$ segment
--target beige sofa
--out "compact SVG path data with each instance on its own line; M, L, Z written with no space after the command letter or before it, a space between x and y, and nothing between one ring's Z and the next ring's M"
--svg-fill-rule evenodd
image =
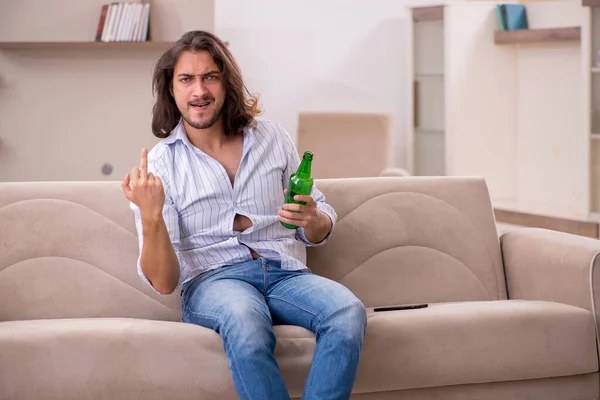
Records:
M367 306L428 302L429 308L371 314L353 399L395 400L400 399L598 399L599 385L596 316L600 278L596 267L600 241L537 229L510 232L498 239L486 184L479 178L365 178L317 181L340 217L335 233L328 245L309 250L309 265L315 273L340 281L362 299ZM216 332L180 322L179 293L163 297L152 292L136 275L137 242L133 219L118 182L62 183L0 183L0 400L56 399L236 399L221 341ZM300 396L314 347L314 334L299 327L278 326L276 355L292 396Z

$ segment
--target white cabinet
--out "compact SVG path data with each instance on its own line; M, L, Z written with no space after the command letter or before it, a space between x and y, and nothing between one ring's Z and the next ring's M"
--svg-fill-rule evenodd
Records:
M586 85L581 73L585 43L584 23L588 10L576 1L526 3L530 30L499 33L495 2L469 2L448 4L432 8L412 8L411 35L408 39L410 70L414 85L408 96L412 118L405 125L409 138L412 173L418 175L481 176L486 179L494 206L522 211L569 217L587 217L592 210L590 206L590 169L597 171L600 180L600 140L590 139L591 128L586 129ZM596 73L598 84L596 110L600 117L600 73ZM591 147L597 150L591 164L589 155ZM600 210L600 191L596 201ZM587 74L591 77L590 66L588 62Z
M600 1L583 0L586 12L582 29L582 73L584 84L584 108L587 113L585 120L585 133L590 146L585 158L589 160L589 195L590 199L589 208L591 214L597 219L600 215Z
M411 100L413 111L413 119L409 128L411 153L409 157L412 173L416 175L444 175L446 170L445 161L445 88L444 63L444 6L439 6L412 9L412 26L409 46L412 56L413 64L410 69L413 80L413 96Z

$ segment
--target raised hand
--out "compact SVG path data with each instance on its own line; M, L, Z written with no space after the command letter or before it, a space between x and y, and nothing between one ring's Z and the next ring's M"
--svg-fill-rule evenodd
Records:
M124 193L127 199L139 207L142 218L157 218L161 216L165 199L165 195L161 179L151 173L148 173L147 164L148 151L145 147L141 152L140 167L134 167L130 173L126 174L124 179L121 184Z

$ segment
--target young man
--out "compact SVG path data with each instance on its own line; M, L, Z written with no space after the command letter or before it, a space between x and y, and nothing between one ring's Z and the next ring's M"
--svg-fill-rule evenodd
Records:
M195 31L187 33L159 59L154 72L153 89L157 98L153 110L152 130L155 136L164 139L148 153L142 149L140 165L125 176L122 187L135 215L140 242L138 273L156 291L167 295L181 285L183 321L212 329L221 335L236 389L241 399L269 400L290 399L273 353L275 346L273 324L298 325L315 332L317 343L302 399L348 399L355 379L366 328L366 312L362 303L346 288L338 283L313 274L306 266L306 246L323 245L331 235L336 221L336 213L316 188L307 196L297 197L307 205L284 204L284 190L299 164L297 151L288 134L276 123L254 119L259 113L257 98L249 94L235 60L222 41L208 32ZM285 228L280 221L299 226L294 230Z

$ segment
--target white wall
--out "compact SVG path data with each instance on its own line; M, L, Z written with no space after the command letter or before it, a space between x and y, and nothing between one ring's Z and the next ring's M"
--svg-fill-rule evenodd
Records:
M241 65L250 88L261 94L266 117L281 122L295 138L298 112L305 110L356 110L390 112L395 118L395 164L406 168L408 139L407 120L413 116L409 110L412 60L407 57L410 12L405 6L463 2L423 0L374 0L366 4L358 1L327 0L283 1L279 0L220 0L213 3L215 32L228 42ZM137 160L139 146L154 143L150 131L150 72L162 49L134 50L75 48L58 49L0 50L0 180L119 179ZM102 0L52 0L53 7L48 7L48 0L0 0L0 40L65 40L69 41L92 40ZM174 40L187 29L212 29L213 0L153 0L153 28L157 39ZM528 155L524 153L509 172L489 163L482 168L500 193L510 185L518 185L514 179L507 183L507 174L514 175L527 165ZM473 158L459 158L451 173L478 173L482 160L492 160L472 152ZM462 64L456 57L450 64L456 73L463 74L475 65ZM561 163L550 172L560 173L571 158L565 158L567 147L561 148ZM102 176L99 169L105 161L114 165L114 175ZM480 81L489 84L495 80L487 72L478 70ZM456 33L469 39L468 24L460 25ZM574 63L562 64L558 75L571 71ZM543 59L535 64L541 68L552 64L552 59ZM518 184L525 192L529 187L525 180ZM536 111L537 115L552 111L544 107ZM485 124L484 120L472 133L477 134ZM503 138L503 146L509 146L511 138ZM574 198L586 195L570 190ZM461 51L471 52L466 41ZM471 103L482 106L477 97ZM541 133L534 126L527 131ZM545 185L534 193L544 193ZM571 47L569 58L576 57Z
M499 45L493 43L493 34L497 26L494 4L458 4L447 8L445 32L447 42L446 55L446 111L448 158L447 167L449 175L479 175L485 177L494 203L498 206L530 212L570 217L587 217L589 201L589 160L588 153L589 137L582 70L582 44L578 41ZM540 28L583 25L586 13L579 2L571 1L528 3L527 8L530 28Z
M73 180L120 180L139 160L140 147L151 147L156 141L151 132L151 108L153 104L151 89L152 70L157 60L169 46L144 46L133 48L76 46L50 47L42 46L0 50L0 181ZM0 0L0 41L61 42L88 42L94 40L101 7L108 0ZM175 41L187 30L194 29L214 30L213 0L152 0L151 25L153 39L157 41ZM105 162L113 166L113 174L105 176L100 171Z
M445 28L446 46L446 100L447 154L446 167L448 175L476 176L484 176L493 199L513 199L516 195L515 179L517 175L516 148L518 129L516 113L518 92L517 75L517 50L513 47L503 47L494 45L493 40L494 31L498 28L494 4L481 3L455 5L446 8Z
M518 49L518 96L517 188L518 202L525 207L543 212L571 217L587 217L589 210L589 144L590 136L585 119L590 118L585 106L582 66L582 42L569 42L521 45ZM578 1L559 2L532 4L528 5L529 22L532 27L541 28L567 26L582 26L587 12Z
M316 0L294 1L268 0L218 0L215 5L216 10L215 19L216 33L228 41L242 68L250 89L261 94L266 118L280 121L295 139L298 112L306 110L317 111L340 110L370 111L391 113L395 119L395 165L406 167L407 133L403 127L408 116L405 92L412 81L407 71L406 47L409 12L405 6L412 4L424 5L441 3L425 0L375 0L368 3L344 0Z
M407 73L406 32L409 14L405 6L411 4L425 5L440 3L432 0L374 0L367 6L360 1L326 0L288 1L272 0L242 0L153 0L152 27L155 40L174 40L188 29L212 29L214 24L217 34L229 41L252 90L261 93L266 117L281 122L295 138L298 112L304 110L359 110L389 112L396 118L395 165L405 166L407 134L402 127L407 115L405 88L411 81ZM164 48L129 50L80 48L40 49L0 50L0 180L95 180L120 179L136 160L139 147L154 144L149 127L152 100L150 90L151 69ZM93 39L101 5L107 0L0 0L0 41L88 41ZM106 161L114 166L113 175L103 176L99 170ZM43 106L32 106L34 98L44 100Z

